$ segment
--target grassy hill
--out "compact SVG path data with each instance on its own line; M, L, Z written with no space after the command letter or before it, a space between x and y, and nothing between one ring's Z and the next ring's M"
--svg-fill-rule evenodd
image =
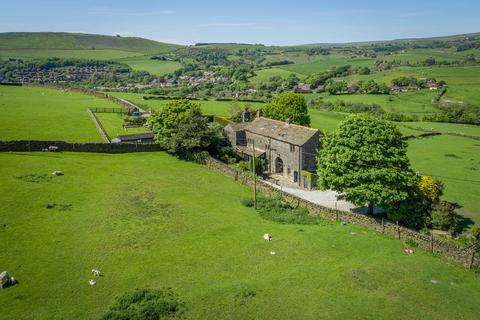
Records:
M388 40L366 41L355 42L339 43L316 43L300 45L300 47L340 47L355 46L359 46L380 45L388 43L394 44L399 43L412 43L421 44L430 43L436 41L449 41L462 40L468 38L473 38L480 37L480 32L475 33L460 34L445 36L432 37L420 38L408 38Z
M119 154L56 153L0 153L0 199L2 266L20 281L19 285L2 290L3 319L99 319L116 297L137 288L171 287L187 305L186 319L436 319L477 319L480 311L480 285L478 274L421 250L412 255L404 254L402 242L356 226L324 221L317 225L282 224L262 219L253 209L242 206L240 200L251 195L251 189L206 168L162 153ZM93 287L88 284L92 268L100 269L104 274ZM267 242L261 238L266 231L273 235L273 241ZM62 170L66 175L53 178L52 170ZM53 208L46 208L47 203L56 204Z
M47 50L58 49L81 50L114 50L127 51L148 54L154 54L174 50L182 46L164 43L136 37L121 37L102 35L91 34L71 33L41 32L13 32L11 33L0 33L0 49L42 49Z

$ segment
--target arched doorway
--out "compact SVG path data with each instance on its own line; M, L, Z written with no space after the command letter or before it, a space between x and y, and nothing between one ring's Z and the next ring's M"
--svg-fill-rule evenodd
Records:
M279 157L278 156L275 160L275 173L279 173L283 174L283 162L281 158Z

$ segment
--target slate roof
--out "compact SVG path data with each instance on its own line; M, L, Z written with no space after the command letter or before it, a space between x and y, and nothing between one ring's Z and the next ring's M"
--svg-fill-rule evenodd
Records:
M153 139L155 135L153 132L147 132L149 133L135 134L125 135L121 135L117 137L121 142L132 141L134 141L146 139Z
M258 117L253 121L245 124L245 130L249 132L289 143L300 146L304 145L307 141L315 135L319 130L293 124L288 124L285 122L275 120L263 117Z

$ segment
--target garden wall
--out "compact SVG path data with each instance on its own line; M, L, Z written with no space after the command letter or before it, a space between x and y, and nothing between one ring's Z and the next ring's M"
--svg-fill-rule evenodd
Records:
M469 267L480 267L480 254L475 254L474 249L462 247L456 244L440 239L434 238L433 234L431 235L424 235L410 229L400 226L385 219L378 219L368 216L345 211L336 210L324 207L280 190L268 184L261 180L257 180L257 190L270 196L280 196L285 200L294 205L307 208L311 214L316 215L329 220L343 221L353 224L363 226L376 231L396 238L402 240L412 240L416 242L421 249L443 256L452 261L457 262ZM213 158L207 159L207 166L212 169L235 179L236 180L248 185L253 185L253 177L252 175L233 168Z
M108 153L120 153L143 152L148 152L163 151L161 147L157 144L129 143L114 144L98 143L74 143L62 141L48 141L26 140L0 141L0 152L10 152L8 151L19 152L42 151L49 148L49 146L54 146L58 147L58 151L83 152Z

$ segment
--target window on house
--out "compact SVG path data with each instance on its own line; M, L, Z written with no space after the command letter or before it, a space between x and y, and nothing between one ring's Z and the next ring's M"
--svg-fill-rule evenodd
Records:
M290 145L290 151L293 152L295 151L295 145L291 144Z
M287 174L289 174L290 176L291 171L290 167L287 167Z

